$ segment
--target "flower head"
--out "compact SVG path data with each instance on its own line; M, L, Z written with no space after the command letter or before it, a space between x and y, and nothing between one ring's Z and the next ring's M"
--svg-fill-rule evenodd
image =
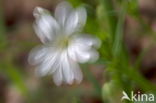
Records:
M43 76L50 74L54 75L53 76L53 79L56 85L61 85L64 81L64 83L71 84L75 81L78 83L80 83L83 77L79 66L78 63L92 62L97 60L98 58L98 52L95 50L100 46L100 42L99 39L93 37L86 34L79 33L81 32L84 25L85 25L87 16L86 11L83 7L78 7L80 8L75 9L67 2L63 2L57 5L55 12L54 17L51 15L49 11L40 7L36 7L34 10L34 16L36 20L35 19L34 29L37 35L43 44L42 46L39 46L35 48L30 52L29 59L29 63L37 66L37 70L36 70L38 75Z

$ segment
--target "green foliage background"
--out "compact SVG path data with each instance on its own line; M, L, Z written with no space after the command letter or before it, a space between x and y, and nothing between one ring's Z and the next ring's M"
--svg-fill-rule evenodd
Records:
M141 74L140 70L140 66L144 56L151 47L143 49L136 59L132 64L131 62L131 58L128 50L125 44L126 44L124 40L125 26L126 17L129 16L137 21L141 24L142 28L148 36L152 36L155 41L155 33L148 24L145 23L141 16L139 12L138 1L136 0L68 0L76 7L82 5L86 7L88 14L88 20L86 25L84 29L85 32L93 34L99 38L100 38L102 42L102 46L99 50L100 56L99 60L94 64L88 64L80 65L82 66L85 77L90 84L93 89L89 92L84 88L80 85L76 86L64 86L56 87L52 84L50 84L50 87L46 88L45 83L46 85L50 82L53 82L48 78L44 77L42 81L42 85L33 91L28 87L25 81L28 77L28 73L19 68L23 68L21 67L14 62L17 54L22 51L26 51L28 54L30 49L34 47L37 43L26 41L20 42L16 42L19 47L16 51L11 45L6 34L9 30L5 24L4 20L5 21L2 2L0 5L0 64L0 74L4 76L8 82L8 85L14 86L20 91L22 96L24 97L26 102L31 103L38 103L38 101L42 103L52 103L56 99L54 103L84 103L82 98L86 91L101 100L104 103L121 103L121 98L123 89L129 96L132 90L133 91L139 90L138 89L144 93L152 93L156 94L156 85L147 79ZM93 73L87 68L91 65L104 65L102 69L106 70L103 73L105 81L102 84L95 78ZM60 97L56 97L51 95L54 99L52 99L48 93L52 94L53 92ZM127 101L122 102L129 103L133 102ZM40 97L44 98L43 100L40 101ZM146 35L143 34L139 36ZM57 100L60 99L60 101Z

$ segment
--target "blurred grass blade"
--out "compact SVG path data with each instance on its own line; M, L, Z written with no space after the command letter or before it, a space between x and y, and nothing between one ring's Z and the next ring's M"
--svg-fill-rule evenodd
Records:
M4 70L6 74L14 85L25 95L27 94L27 90L23 77L19 71L18 72L17 68L10 64L11 65L6 64L6 66L5 64L6 70Z
M3 9L2 0L0 0L0 50L4 48L6 44L6 41L5 28L6 30L5 25L4 18L3 11L2 7Z
M101 0L102 3L105 10L104 12L103 10L103 14L106 14L107 22L108 20L110 34L111 34L113 38L114 36L113 35L115 34L115 30L117 21L116 12L115 14L112 0Z
M130 68L125 72L127 76L128 75L134 82L135 80L135 84L136 82L137 84L142 90L147 91L153 92L156 93L156 86L149 81L144 78L138 71L138 70L134 68Z
M124 7L122 8L121 9L119 16L117 25L116 30L115 36L114 40L113 47L112 51L114 56L117 56L122 48L122 46L123 40L122 42L123 38L124 25L125 21L126 9L125 5L126 6L124 2L122 5Z

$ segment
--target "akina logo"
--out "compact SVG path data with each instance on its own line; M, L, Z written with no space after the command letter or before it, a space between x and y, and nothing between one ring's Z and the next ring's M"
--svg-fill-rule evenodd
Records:
M146 102L150 102L155 101L155 97L154 94L142 94L138 91L137 93L134 93L132 90L130 95L129 97L125 91L121 92L123 93L123 97L121 98L122 102L124 100L133 101Z

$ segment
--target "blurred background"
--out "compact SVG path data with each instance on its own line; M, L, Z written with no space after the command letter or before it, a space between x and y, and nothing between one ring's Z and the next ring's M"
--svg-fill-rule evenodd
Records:
M29 65L27 60L29 52L37 45L41 44L33 29L34 18L32 14L33 10L36 6L40 6L49 10L53 13L57 4L63 0L0 0L0 103L121 103L122 91L126 91L130 95L130 91L145 93L156 93L156 0L67 0L75 7L82 5L87 9L88 16L87 23L84 29L84 32L96 35L102 41L102 45L99 50L100 54L99 60L93 64L85 64L81 65L84 76L84 78L81 84L63 85L58 87L54 84L51 76L44 77L42 78L36 77L34 71L35 67ZM122 101L126 103L132 103L127 101Z

